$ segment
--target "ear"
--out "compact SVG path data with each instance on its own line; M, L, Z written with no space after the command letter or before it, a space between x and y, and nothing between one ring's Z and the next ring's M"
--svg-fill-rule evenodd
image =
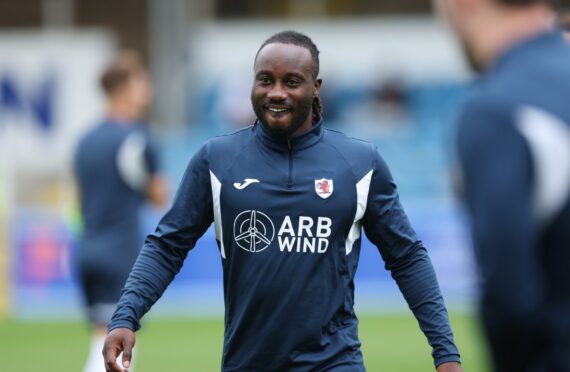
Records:
M322 80L323 79L319 78L315 80L313 90L313 95L319 95L321 86L322 84Z

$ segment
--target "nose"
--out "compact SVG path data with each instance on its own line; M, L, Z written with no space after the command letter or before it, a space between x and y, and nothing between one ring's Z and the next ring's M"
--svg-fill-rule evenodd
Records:
M275 101L282 101L286 99L287 95L281 84L274 84L272 88L269 91L267 96L270 100Z

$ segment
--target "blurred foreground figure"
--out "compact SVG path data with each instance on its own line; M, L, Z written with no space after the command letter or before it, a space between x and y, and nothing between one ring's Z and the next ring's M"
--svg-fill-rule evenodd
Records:
M110 326L104 352L107 371L123 371L114 360L122 350L127 365L141 318L160 297L181 267L188 253L214 221L224 274L225 330L222 371L365 371L354 310L354 277L359 259L361 226L380 251L432 347L434 362L440 372L461 370L446 310L427 251L416 236L401 205L389 169L373 145L324 128L321 113L318 49L307 36L289 31L271 36L260 48L254 62L254 78L251 99L258 121L253 125L229 135L216 137L206 142L189 163L171 210L163 217L154 234L149 235L129 278Z
M79 190L84 229L79 247L78 261L81 283L90 322L93 328L93 342L84 372L96 372L105 370L101 353L108 324L119 299L121 290L138 255L141 244L141 232L139 224L139 209L146 200L162 207L166 198L165 184L157 170L157 156L149 141L147 133L139 124L148 107L151 95L151 87L147 72L142 65L137 54L131 51L120 54L102 74L101 83L108 100L107 117L81 140L76 153L74 166Z
M486 71L477 83L459 118L458 149L462 171L463 195L472 218L472 230L482 277L481 313L496 371L570 371L570 49L563 39L560 30L550 30L554 13L548 0L440 0L440 4L463 43L468 56L474 67Z

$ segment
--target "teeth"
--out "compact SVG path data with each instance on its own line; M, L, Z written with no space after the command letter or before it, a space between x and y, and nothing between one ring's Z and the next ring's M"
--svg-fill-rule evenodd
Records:
M283 112L288 110L286 109L270 108L269 108L269 110L273 112L278 113Z

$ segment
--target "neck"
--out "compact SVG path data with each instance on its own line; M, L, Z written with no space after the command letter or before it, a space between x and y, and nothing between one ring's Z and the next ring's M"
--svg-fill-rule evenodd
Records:
M122 100L116 99L115 100L111 99L108 103L107 109L107 113L108 117L119 122L131 122L139 120L141 115L138 109L134 108L128 103Z
M313 126L312 119L312 115L309 115L309 118L298 128L289 136L289 138L294 137L301 135L306 132L310 130Z
M551 27L551 21L554 13L549 7L543 4L538 4L527 7L519 7L500 5L493 2L487 10L486 8L488 22L482 27L479 25L474 29L473 36L473 47L479 61L482 65L487 66L497 58L505 51L514 45L540 33L548 31Z
M254 125L258 125L264 128L264 132L271 136L275 140L279 142L288 142L297 138L302 137L306 133L312 130L317 123L310 121L308 127L306 122L304 123L293 132L291 133L285 133L285 132L273 129L261 120L257 119Z

